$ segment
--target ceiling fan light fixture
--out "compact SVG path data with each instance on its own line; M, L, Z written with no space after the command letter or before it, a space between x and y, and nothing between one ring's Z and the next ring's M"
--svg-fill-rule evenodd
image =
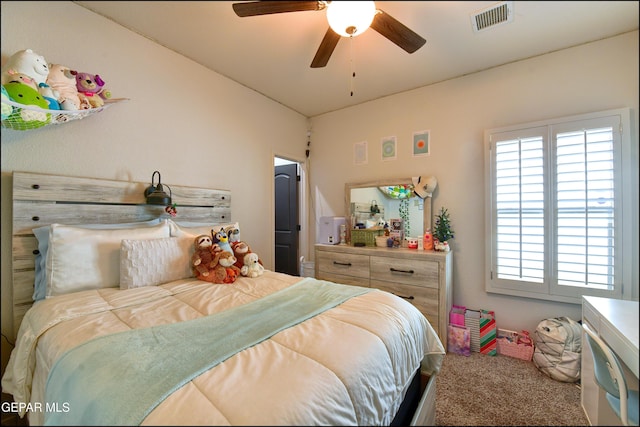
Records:
M374 1L331 1L327 7L327 18L329 25L334 32L344 37L358 36L368 29L371 24L376 13L376 9Z

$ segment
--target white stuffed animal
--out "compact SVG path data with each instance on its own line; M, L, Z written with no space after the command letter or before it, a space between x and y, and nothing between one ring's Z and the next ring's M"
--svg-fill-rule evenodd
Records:
M258 277L264 273L264 267L260 263L258 254L251 252L244 255L244 264L241 269L241 275L252 278Z
M25 74L24 75L29 77L35 81L35 87L37 88L40 83L45 83L49 73L49 67L44 57L36 53L31 49L26 49L14 53L7 61L3 67L1 80L2 86L12 80L11 74L8 72Z

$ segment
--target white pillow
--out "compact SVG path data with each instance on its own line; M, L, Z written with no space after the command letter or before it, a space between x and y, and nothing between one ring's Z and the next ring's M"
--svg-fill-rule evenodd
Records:
M46 264L49 242L50 226L48 225L32 229L38 241L38 253L35 258L35 278L33 300L36 301L46 298L47 279L46 276ZM151 226L161 223L161 218L157 218L152 220L128 223L86 224L77 225L78 227L96 229L132 228Z
M80 227L57 224L51 224L46 268L47 286L47 297L55 296L83 290L115 287L119 287L120 271L120 248L122 239L151 239L169 237L170 233L167 221L163 220L159 225L136 228L108 229L89 229Z
M120 258L120 289L127 289L148 286L154 286L176 280L192 277L191 258L194 248L193 238L185 237L170 237L168 238L137 240L123 239L121 243Z
M229 235L229 229L233 228L238 231L235 234L235 240L240 240L240 227L238 222L228 223L208 223L186 222L180 222L168 219L172 237L182 237L187 236L193 239L199 235L205 234L206 235L211 236L211 229L219 230L222 226ZM231 241L232 241L231 236L229 236Z

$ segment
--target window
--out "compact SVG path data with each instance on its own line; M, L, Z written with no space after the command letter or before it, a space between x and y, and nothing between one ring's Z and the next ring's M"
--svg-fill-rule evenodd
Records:
M632 164L637 165L637 151L632 150L629 133L630 110L622 109L485 131L487 186L486 234L487 238L487 267L486 290L491 292L565 302L579 303L582 295L631 298L633 248L637 246L637 226L632 216L637 214L637 190L633 190Z

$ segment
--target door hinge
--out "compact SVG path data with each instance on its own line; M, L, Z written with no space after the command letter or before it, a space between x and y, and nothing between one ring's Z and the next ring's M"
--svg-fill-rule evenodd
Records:
M301 177L300 175L296 175L296 179L298 183L299 182L301 181Z
M296 228L297 228L297 231L301 231L301 226L298 224Z

